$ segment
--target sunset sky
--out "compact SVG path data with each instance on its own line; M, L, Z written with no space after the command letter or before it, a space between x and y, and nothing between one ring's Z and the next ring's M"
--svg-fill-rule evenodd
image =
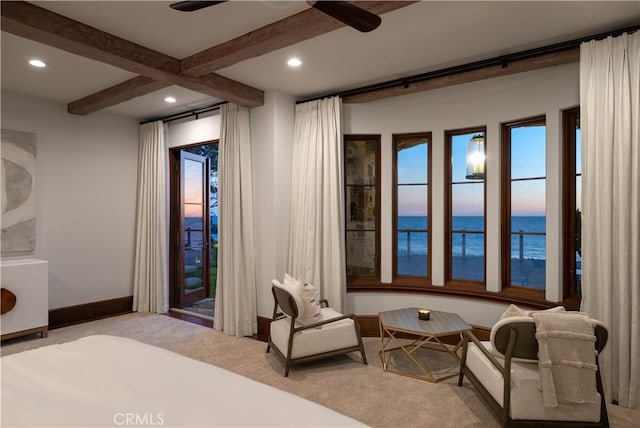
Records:
M544 126L514 128L512 140L512 178L544 177L546 173L545 162L546 131ZM482 181L466 180L466 158L467 144L474 133L454 136L452 149L453 167L452 173L454 182L469 182L474 184L455 185L453 192L453 214L457 216L476 216L483 215L483 200ZM532 181L516 181L512 183L512 216L545 216L545 180L534 180ZM400 152L398 156L398 183L426 183L426 145L420 145ZM426 186L408 186L400 189L398 193L398 211L400 216L426 216Z

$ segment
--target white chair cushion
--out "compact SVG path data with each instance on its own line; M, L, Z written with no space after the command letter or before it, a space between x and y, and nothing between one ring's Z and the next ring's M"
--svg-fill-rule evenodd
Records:
M345 319L324 325L318 328L311 328L295 333L292 348L292 353L291 358L298 358L358 345L358 341L352 319ZM291 319L287 317L271 322L270 331L272 343L280 350L283 355L287 356L288 342ZM326 320L342 316L343 315L331 308L322 308L322 320Z
M596 403L572 404L560 403L556 408L544 407L542 394L539 388L538 364L512 362L511 371L511 418L515 420L553 420L595 422L600 421L600 396L598 393ZM475 344L470 342L468 345L466 365L497 402L503 407L504 380L500 373L478 348ZM490 342L481 342L488 349L492 348ZM503 360L497 359L503 364Z

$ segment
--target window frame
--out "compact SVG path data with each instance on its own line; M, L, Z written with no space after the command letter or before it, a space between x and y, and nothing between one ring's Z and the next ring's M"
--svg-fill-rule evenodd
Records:
M375 270L375 275L357 275L347 276L347 288L350 290L351 286L367 288L381 283L381 221L380 217L381 213L381 179L380 175L381 169L381 134L345 134L343 137L343 157L346 161L346 148L348 142L367 140L375 141L376 150L375 155L375 194L375 249L376 253ZM344 238L346 247L348 230L346 224L347 207L346 202L347 188L352 185L347 185L347 164L345 160L343 164L344 185L343 183L344 197L344 209L345 217ZM346 259L347 255L345 250L345 270L346 268Z
M576 129L580 119L580 107L576 106L562 111L562 236L562 256L563 266L562 270L563 298L564 305L571 309L579 309L582 296L574 292L575 288L574 277L572 273L576 268L575 254L576 250L574 237L576 233L574 217L577 197L576 192L576 150L577 144Z
M445 147L444 166L445 190L444 188L445 202L445 260L444 283L445 287L463 287L471 290L482 291L486 291L487 260L486 255L487 241L486 237L487 229L487 194L486 177L487 173L486 162L486 152L487 128L485 124L484 126L479 126L445 131L444 136ZM475 133L483 132L485 139L485 144L484 148L485 156L485 177L482 182L483 186L483 216L484 222L483 226L484 240L484 281L456 280L452 278L453 274L452 237L453 224L452 217L453 209L452 205L453 187L452 176L453 172L452 159L452 142L454 136Z
M512 180L511 175L511 129L524 126L540 126L545 125L545 131L547 126L546 119L546 115L543 114L522 119L501 123L501 232L501 293L506 296L522 297L546 302L546 283L544 289L540 290L511 284L511 184ZM546 197L546 185L547 183L546 162L545 160L545 199ZM545 137L545 144L549 143ZM546 264L545 266L545 276L546 274ZM538 179L538 177L529 179Z
M392 231L393 235L392 242L392 286L407 286L420 288L431 285L432 281L432 201L432 132L416 132L414 133L406 133L392 134L392 177L393 181L392 194ZM398 185L399 187L397 176L398 171L397 158L397 147L400 140L418 138L427 140L427 235L427 277L420 276L398 275L398 257L397 252L398 246Z
M182 245L179 238L181 229L183 229L181 210L181 196L183 193L181 179L182 175L181 166L180 153L191 148L209 145L219 145L219 139L215 139L167 148L169 168L168 176L169 184L168 204L170 213L168 217L169 225L169 236L168 240L169 246L169 270L168 274L169 282L169 299L170 307L174 308L181 306L178 301L179 285L180 277L184 275L183 269L184 263L183 261L184 255L180 250ZM204 217L210 221L211 217L211 208L207 202ZM209 265L203 275L209 277L211 266ZM217 249L209 248L209 255L215 251L217 254ZM211 169L211 159L206 159ZM207 194L211 191L209 187ZM209 288L212 286L209 282Z

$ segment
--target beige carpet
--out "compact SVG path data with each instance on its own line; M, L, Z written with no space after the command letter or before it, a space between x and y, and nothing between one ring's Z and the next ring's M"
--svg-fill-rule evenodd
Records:
M93 334L107 334L128 337L210 363L317 402L374 427L498 427L497 423L467 381L463 387L458 387L455 379L433 384L382 371L378 355L379 339L364 338L369 365L360 364L358 356L344 356L292 368L288 379L282 376L283 364L273 353L265 354L266 344L249 338L231 338L207 328L191 324L165 316L146 314L131 314L55 330L45 339L14 340L2 345L1 354L6 355L54 343L62 343ZM640 423L640 412L610 405L609 414L612 427L638 427Z

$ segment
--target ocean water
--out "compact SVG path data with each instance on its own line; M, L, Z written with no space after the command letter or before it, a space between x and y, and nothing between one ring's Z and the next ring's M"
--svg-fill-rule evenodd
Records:
M427 237L425 232L418 232L413 230L427 229L427 217L421 216L399 216L398 221L398 229L405 230L411 229L410 233L404 232L398 232L398 255L406 256L409 250L411 255L427 255ZM453 237L453 256L462 255L463 251L463 230L470 231L484 231L484 218L479 216L454 216L453 221L454 232ZM522 243L523 259L546 260L546 235L530 235L522 234ZM546 216L512 216L512 232L545 232L546 222ZM465 233L465 252L467 256L484 256L484 233L479 234L473 233ZM520 234L512 234L511 243L511 258L520 258Z
M412 231L408 232L398 232L398 255L407 256L409 250L411 255L427 255L427 233L416 231L427 229L427 217L421 216L399 216L398 221L398 229ZM484 227L484 218L479 216L455 216L453 220L453 230L458 232L453 233L453 256L462 256L463 230L470 231L482 231ZM523 259L546 260L546 235L523 235L522 240ZM521 230L525 232L545 232L546 216L512 216L512 232L517 232ZM467 256L484 256L484 233L465 233L465 252ZM185 227L190 229L191 245L198 245L202 244L202 226L201 219L195 218L185 218ZM512 234L511 243L511 258L520 258L520 234ZM214 239L218 238L213 226L212 232Z

